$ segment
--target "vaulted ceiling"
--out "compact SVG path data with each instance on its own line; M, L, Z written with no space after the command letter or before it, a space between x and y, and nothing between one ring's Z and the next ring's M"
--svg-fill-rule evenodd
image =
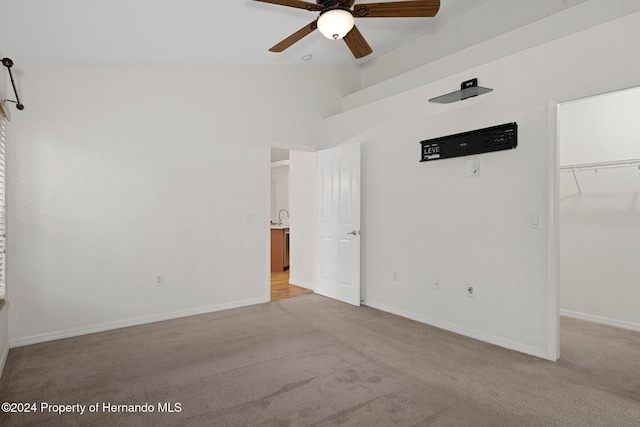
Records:
M461 44L456 35L464 36L464 44L471 44L576 5L583 0L442 0L439 14L433 18L374 18L357 20L358 27L375 52L356 61L342 41L327 40L317 31L282 53L270 53L269 48L316 18L317 12L246 0L0 0L0 55L11 57L17 65L114 65L133 66L156 65L264 65L303 64L302 56L312 55L311 64L362 64L418 38L425 39L425 49L434 44L459 50ZM461 19L471 19L479 24L452 33L443 30ZM355 3L368 3L372 0L360 0ZM474 32L478 30L478 38L473 38Z

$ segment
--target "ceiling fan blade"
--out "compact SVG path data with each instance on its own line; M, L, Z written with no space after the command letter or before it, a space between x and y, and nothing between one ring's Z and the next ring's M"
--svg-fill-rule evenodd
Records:
M321 5L310 3L300 0L253 0L256 1L285 6L297 8L304 9L311 11L322 11L323 7Z
M274 52L281 52L288 48L306 36L310 34L317 29L317 20L307 25L269 49L269 51Z
M363 18L386 17L433 17L438 13L440 6L440 0L417 0L413 1L383 2L374 3L356 4L353 10L355 17Z
M373 51L369 45L355 25L350 32L343 38L345 42L353 54L357 58L361 58L368 55L372 53Z

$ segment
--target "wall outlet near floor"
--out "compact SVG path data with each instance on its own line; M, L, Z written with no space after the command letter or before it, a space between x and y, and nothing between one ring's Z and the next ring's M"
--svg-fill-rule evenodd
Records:
M395 271L394 272L393 270L392 275L394 281L399 281L399 272Z
M156 280L155 282L156 286L163 286L164 284L164 275L160 274L158 275L156 275Z
M475 295L475 290L473 286L469 285L467 285L466 292L468 297L474 297Z

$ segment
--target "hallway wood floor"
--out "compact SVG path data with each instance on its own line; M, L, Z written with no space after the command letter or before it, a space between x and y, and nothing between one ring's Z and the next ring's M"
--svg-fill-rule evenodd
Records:
M273 301L290 298L312 293L313 291L297 286L289 284L290 273L288 269L283 272L271 272L271 301Z

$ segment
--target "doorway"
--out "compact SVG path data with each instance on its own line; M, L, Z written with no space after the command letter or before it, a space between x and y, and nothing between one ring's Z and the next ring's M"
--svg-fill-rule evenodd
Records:
M315 217L315 152L305 151L287 148L270 147L270 189L269 193L270 203L270 234L269 255L270 263L270 301L290 298L313 293L314 270Z
M558 220L559 241L558 254L558 278L560 325L560 340L563 344L561 357L579 360L585 363L595 363L599 360L612 360L620 354L619 350L608 351L616 347L606 341L623 329L627 333L640 333L640 289L637 285L640 269L637 260L640 255L640 181L640 125L635 117L640 105L640 87L565 102L558 105ZM588 354L598 354L603 357L582 360Z

